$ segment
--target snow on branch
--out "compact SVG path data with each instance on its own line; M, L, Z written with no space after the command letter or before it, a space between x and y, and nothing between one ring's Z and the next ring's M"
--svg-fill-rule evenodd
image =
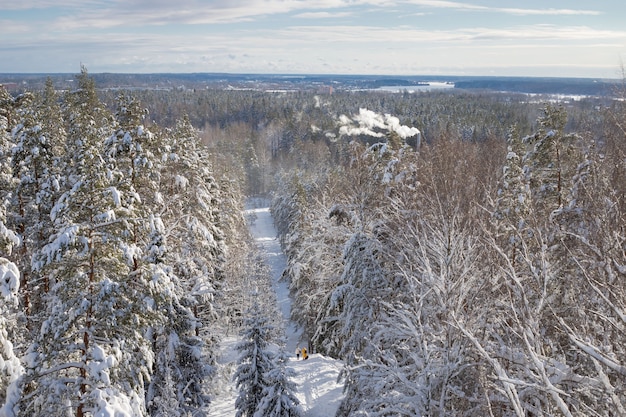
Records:
M480 354L492 367L496 375L497 379L503 386L504 393L508 398L515 413L518 417L523 417L525 414L515 383L514 379L509 377L504 367L496 358L489 354L485 348L474 334L459 322L453 313L454 326L463 333L474 346Z
M20 273L17 266L12 262L4 258L0 258L0 295L8 300L16 298L20 283Z
M7 241L11 244L17 246L21 243L21 240L18 235L11 230L6 227L4 223L0 220L0 239L6 240Z
M122 198L122 194L120 190L119 190L115 187L110 187L109 190L112 196L115 207L120 207L121 205Z
M43 263L41 264L33 262L33 268L37 270L42 268L46 264L59 260L64 249L75 244L77 239L78 235L80 229L78 225L72 225L60 231L51 242L44 246L41 252L44 259Z
M560 324L567 330L567 334L570 340L581 350L596 360L619 374L626 376L626 366L623 365L613 360L602 353L600 349L585 342L577 336L571 327L567 325L561 317L556 316Z

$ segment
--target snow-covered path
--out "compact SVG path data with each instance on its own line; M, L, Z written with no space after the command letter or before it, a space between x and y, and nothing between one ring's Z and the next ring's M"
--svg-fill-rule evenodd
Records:
M290 320L291 301L287 283L280 280L286 265L286 260L279 243L271 214L268 207L253 207L245 211L247 216L251 233L260 247L265 261L271 270L272 278L272 283L283 319L286 341L286 352L293 354L293 360L287 364L297 372L294 380L298 387L296 394L300 401L306 417L333 417L342 398L342 385L337 382L338 375L342 366L341 362L313 353L307 361L296 361L293 353L298 345L301 334ZM235 409L234 404L237 392L232 381L224 381L219 396L213 399L210 409L210 415L216 417L231 417L235 415ZM237 354L234 348L238 340L234 336L222 340L220 364L226 377L233 372L236 366Z
M261 248L265 261L270 268L272 277L272 285L275 292L279 310L282 315L286 338L286 352L294 352L300 341L301 332L297 331L295 324L290 321L291 307L291 300L289 296L288 284L280 279L286 266L286 258L282 251L273 222L272 216L268 207L254 208L247 210L248 218L254 219L249 226L254 239Z

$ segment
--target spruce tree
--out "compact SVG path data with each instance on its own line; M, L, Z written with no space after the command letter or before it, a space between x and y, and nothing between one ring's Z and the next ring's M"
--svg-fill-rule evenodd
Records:
M236 400L235 405L237 412L235 417L253 417L264 397L266 390L271 384L269 377L269 372L274 369L273 354L268 350L270 338L273 328L267 324L268 320L261 311L256 299L253 306L247 311L243 329L241 334L242 340L235 348L240 354L238 361L238 365L233 377L239 390L239 394Z
M264 390L262 398L253 417L303 417L303 412L299 406L300 402L295 395L296 385L292 380L295 375L295 371L287 366L289 357L282 349L274 360L274 368L267 373L267 380L269 384Z

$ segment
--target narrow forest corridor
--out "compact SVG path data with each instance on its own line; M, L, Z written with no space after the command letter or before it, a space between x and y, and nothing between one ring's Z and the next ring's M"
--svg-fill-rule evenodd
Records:
M278 239L268 201L256 200L249 204L245 213L251 233L260 250L261 255L270 270L273 288L282 318L286 342L285 349L292 359L287 365L296 371L295 381L298 387L296 393L306 417L333 417L343 396L343 385L336 381L343 364L338 361L313 353L307 361L296 361L294 350L299 346L301 333L290 319L291 301L289 294L288 284L280 279L285 268L286 260ZM210 407L210 417L230 417L235 415L235 402L237 391L231 378L236 367L238 358L235 346L240 340L237 334L224 338L221 345L220 363L222 379L218 397L214 398Z
M272 278L272 285L275 292L279 310L282 315L284 328L286 339L286 352L293 353L300 342L301 332L296 329L296 325L290 321L291 307L291 300L289 296L289 292L288 283L281 280L282 274L286 265L286 259L283 253L279 242L271 213L267 201L261 201L261 207L255 207L247 209L248 218L254 219L249 225L252 235L259 246L263 257L270 269Z

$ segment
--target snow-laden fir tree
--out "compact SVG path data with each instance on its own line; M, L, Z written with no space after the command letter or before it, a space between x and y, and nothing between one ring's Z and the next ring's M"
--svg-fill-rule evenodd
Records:
M237 368L233 376L234 380L239 391L235 404L236 410L236 417L253 417L264 397L265 390L272 385L269 374L275 367L273 362L274 354L268 349L272 333L274 329L268 324L268 320L261 310L259 303L255 301L250 309L245 312L246 316L241 334L242 340L237 344L236 349L240 354L237 364ZM254 294L255 300L259 294Z
M280 350L274 359L274 368L267 373L266 378L269 385L264 388L263 396L253 417L302 417L303 413L299 405L299 401L295 395L296 385L292 380L295 375L295 371L287 366L289 357L284 350Z

